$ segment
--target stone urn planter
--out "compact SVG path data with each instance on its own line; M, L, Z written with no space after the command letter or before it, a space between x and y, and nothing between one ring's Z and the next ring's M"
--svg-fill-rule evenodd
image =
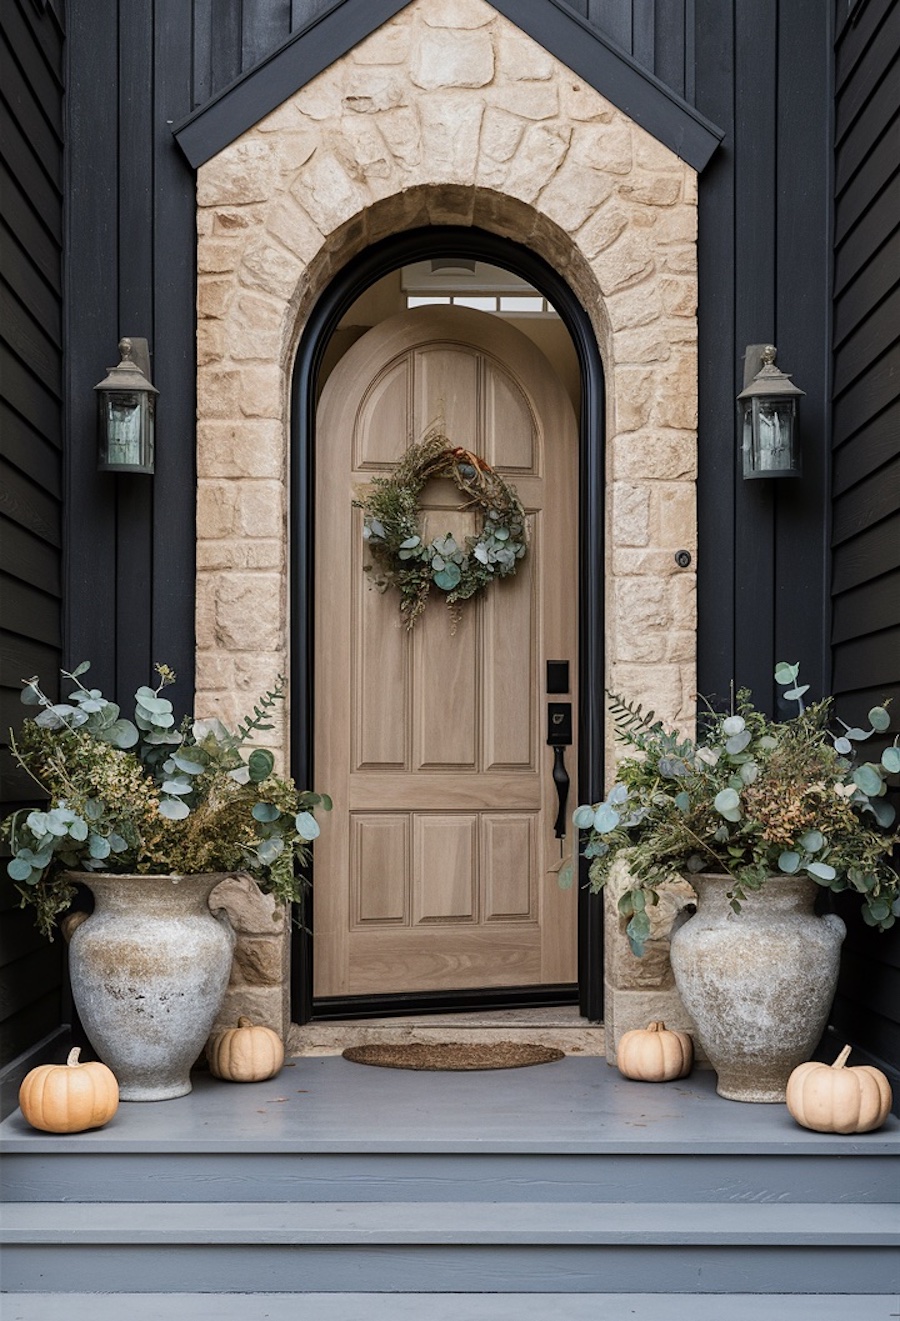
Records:
M728 1099L751 1102L784 1102L787 1081L794 1067L809 1059L823 1032L836 987L845 923L836 915L815 916L814 903L819 887L807 878L779 876L770 878L760 891L749 894L739 913L734 913L727 896L735 882L728 876L702 874L689 877L698 894L698 912L672 934L671 962L678 991L695 1024L699 1039L718 1076L718 1094Z
M92 874L77 872L71 877L91 889L96 901L95 911L73 930L68 950L73 999L88 1037L101 1059L116 1074L122 1101L168 1100L191 1091L190 1069L200 1055L223 1000L228 983L235 937L224 914L212 915L207 902L212 889L224 879L222 874L179 876Z

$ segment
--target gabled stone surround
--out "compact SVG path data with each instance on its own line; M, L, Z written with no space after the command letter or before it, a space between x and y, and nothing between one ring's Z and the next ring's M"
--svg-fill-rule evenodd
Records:
M605 370L607 393L607 684L682 725L692 721L695 689L695 574L676 567L675 551L696 549L696 173L482 0L416 0L198 171L198 309L197 710L233 721L289 662L287 499L290 376L296 349L311 309L338 269L377 239L425 224L473 225L527 245L562 273L591 316ZM252 893L234 894L242 934L225 1018L245 1011L285 1032L289 1023L284 915L260 912ZM607 962L614 1039L652 1004L655 1018L674 1000L665 957L633 969L617 919L611 915ZM285 719L270 741L285 758Z

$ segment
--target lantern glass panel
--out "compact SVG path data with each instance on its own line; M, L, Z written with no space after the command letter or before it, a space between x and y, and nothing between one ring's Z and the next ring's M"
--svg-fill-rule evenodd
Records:
M796 399L754 398L743 402L743 418L742 439L743 473L745 478L799 475L799 462L795 450Z
M101 468L114 471L153 472L154 450L154 398L142 392L134 391L104 391L99 396L100 430L105 452L101 454Z

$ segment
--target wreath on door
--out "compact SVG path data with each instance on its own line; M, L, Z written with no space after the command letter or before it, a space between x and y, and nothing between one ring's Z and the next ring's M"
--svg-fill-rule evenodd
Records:
M527 549L525 515L517 494L485 459L463 448L452 446L442 428L434 427L420 441L410 447L390 477L376 478L359 492L354 504L364 513L363 535L373 561L364 567L380 592L396 586L400 594L400 612L409 631L424 609L433 586L445 593L455 629L461 602L474 597L497 579L513 576ZM475 509L481 517L479 529L461 544L449 533L427 541L418 501L422 488L433 477L451 478L465 498L459 509Z

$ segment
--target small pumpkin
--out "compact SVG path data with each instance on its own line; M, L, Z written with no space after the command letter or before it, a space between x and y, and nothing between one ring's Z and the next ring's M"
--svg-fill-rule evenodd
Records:
M103 1126L115 1115L119 1102L119 1090L116 1078L107 1066L99 1062L79 1063L80 1047L70 1050L66 1063L61 1065L49 1064L38 1066L27 1074L19 1089L19 1104L25 1118L32 1127L52 1133L74 1133Z
M664 1021L650 1022L646 1029L637 1029L626 1032L621 1038L617 1052L617 1067L625 1077L640 1081L655 1082L668 1081L686 1076L691 1070L693 1062L693 1042L689 1034L666 1029Z
M206 1048L211 1073L219 1079L240 1082L256 1082L273 1078L280 1070L284 1061L284 1048L280 1037L273 1029L260 1025L254 1025L248 1017L240 1016L237 1027L213 1035Z
M844 1067L852 1049L847 1044L832 1065L813 1061L800 1064L791 1073L786 1090L786 1102L791 1115L800 1126L819 1132L846 1134L873 1131L882 1125L891 1109L892 1093L887 1077L873 1066Z

